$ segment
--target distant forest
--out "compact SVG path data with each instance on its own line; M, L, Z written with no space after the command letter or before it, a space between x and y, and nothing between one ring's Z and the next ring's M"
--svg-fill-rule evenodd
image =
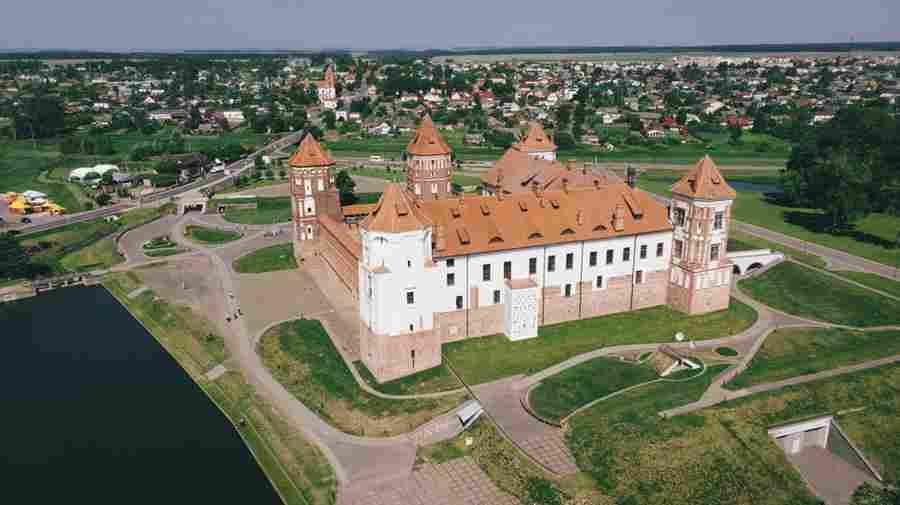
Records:
M900 41L884 42L785 44L749 44L690 46L564 46L508 47L412 50L394 49L363 51L372 56L408 56L419 57L516 54L554 54L559 53L578 54L629 53L755 53L838 52L861 51L900 51ZM200 50L124 52L55 50L19 51L0 52L0 59L64 59L156 57L170 55L182 55L228 57L240 58L274 56L299 56L346 55L351 53L351 49L331 49L319 51L276 49L271 50L253 49L232 49L228 50Z

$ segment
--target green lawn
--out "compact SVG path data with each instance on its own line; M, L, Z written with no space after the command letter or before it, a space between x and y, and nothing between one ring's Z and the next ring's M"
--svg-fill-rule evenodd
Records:
M196 225L189 225L185 227L184 234L188 239L198 242L210 244L219 244L231 242L239 239L242 235L238 231L224 230Z
M118 221L110 222L100 219L77 223L21 237L22 246L39 246L43 249L32 256L32 262L44 265L53 273L62 273L68 270L90 267L111 266L120 260L112 245L114 235L126 229L136 227L151 221L172 210L172 205L162 207L137 209L122 213ZM89 248L84 254L78 254L81 250ZM107 242L100 244L105 238Z
M673 341L675 333L682 332L693 340L703 340L737 334L753 324L758 316L752 308L732 298L729 309L705 315L689 316L664 306L541 327L537 338L511 343L505 336L499 335L468 339L444 345L444 357L468 384L478 384L518 374L531 374L577 355L606 346L645 343L664 343Z
M256 225L262 225L288 222L292 220L292 209L290 197L261 197L253 199L245 199L248 201L256 201L257 205L257 209L226 209L223 217L228 221L241 224ZM238 203L238 200L229 200L227 202Z
M379 384L362 361L355 361L354 365L364 380L377 391L387 394L398 395L408 395L441 392L459 389L463 386L450 371L445 364L402 378Z
M281 324L271 329L263 335L260 344L260 354L265 364L285 387L308 407L338 428L346 432L374 436L389 436L410 431L419 425L456 406L463 400L465 394L453 395L435 400L387 400L369 394L360 388L323 327L318 321L304 319Z
M293 243L286 244L279 244L263 248L239 258L233 262L233 267L236 272L244 274L259 273L283 270L297 269L297 264L294 256Z
M748 368L726 385L730 389L738 389L754 385L777 381L797 376L804 375L890 356L900 354L900 331L860 332L834 328L791 328L779 330L769 335L761 349L753 358Z
M22 192L28 190L35 190L45 193L54 202L66 208L69 213L77 212L85 209L67 184L53 181L41 177L42 172L47 172L60 163L62 158L55 144L39 142L35 148L31 142L0 140L0 193L11 192Z
M888 279L876 274L864 272L844 271L837 271L836 274L867 286L895 296L900 297L900 280Z
M900 366L890 366L744 398L670 419L663 419L656 415L657 411L687 403L697 398L713 375L704 376L694 384L657 383L598 404L573 418L568 441L580 468L590 473L609 496L617 497L619 502L651 505L676 503L781 505L786 504L812 505L818 503L766 431L771 426L810 416L837 413L838 421L854 442L883 469L887 478L896 477L900 468L900 415L900 397L896 393L896 384L900 383Z
M823 321L859 327L864 327L900 324L900 302L877 294L791 262L786 262L776 266L757 277L741 280L738 285L752 297L779 310L796 315Z
M578 408L592 401L628 387L653 380L658 378L656 372L650 367L611 358L596 358L563 371L557 375L547 378L530 392L529 401L532 408L538 415L557 422Z

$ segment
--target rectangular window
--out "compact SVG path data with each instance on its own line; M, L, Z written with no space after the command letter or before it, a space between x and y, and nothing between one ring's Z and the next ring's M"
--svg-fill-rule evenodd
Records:
M606 263L607 265L611 265L613 263L614 259L614 250L611 249L606 251Z
M596 251L592 251L589 255L589 266L593 266L592 267L597 265L597 255L598 255Z
M537 273L537 258L530 258L529 261L529 275L533 275Z
M406 293L406 302L409 306L410 305L414 304L415 297L413 291L409 291L407 292Z
M500 302L500 296L501 298L500 290L494 290L493 293L493 303L495 304L499 304Z
M647 257L648 246L646 245L641 245L640 248L640 259L646 259Z
M456 296L456 308L458 309L462 309L463 307L463 296Z
M675 258L681 258L683 253L683 242L680 240L675 240L674 243L674 247L673 254Z
M630 247L627 247L623 249L623 261L628 262L626 261L630 261Z
M548 257L548 260L547 269L550 273L555 271L555 256L552 255Z
M710 255L710 260L713 261L717 261L719 258L719 252L720 248L719 244L714 244L711 246Z
M570 284L565 284L564 289L564 296L567 297L571 297L572 293L572 285Z
M685 223L686 214L684 209L675 207L673 215L674 220L674 224L682 227Z
M573 269L574 263L574 254L572 253L567 253L566 256L566 269L569 270Z
M450 258L446 260L446 267L449 268L453 268L455 265L455 260L454 258Z
M508 280L511 279L512 269L512 265L511 261L505 261L503 266L504 272L504 279Z
M714 216L714 228L715 230L719 230L723 228L724 218L724 212L716 212Z
M635 284L642 284L643 282L643 271L639 270L635 272Z
M603 287L603 276L597 276L596 279L595 283L595 287L599 289Z
M448 273L446 276L446 285L449 286L454 286L455 284L455 274L453 273Z
M656 256L661 258L664 254L664 243L661 242L657 244L656 249Z
M491 265L489 264L485 264L482 266L483 272L483 281L487 282L491 280Z

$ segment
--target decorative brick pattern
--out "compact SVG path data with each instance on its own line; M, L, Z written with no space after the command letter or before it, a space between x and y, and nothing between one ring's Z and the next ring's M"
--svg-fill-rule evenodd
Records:
M533 457L543 465L561 475L573 474L580 471L571 453L565 443L564 432L560 430L555 430L544 435L519 442L523 450Z

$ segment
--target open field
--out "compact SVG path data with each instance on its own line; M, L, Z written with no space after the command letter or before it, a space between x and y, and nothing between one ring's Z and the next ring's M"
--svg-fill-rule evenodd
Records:
M75 271L81 271L105 268L111 267L125 261L125 258L118 252L114 238L110 237L101 240L77 251L66 255L61 258L60 263L66 270Z
M221 244L237 240L242 237L239 232L227 230L223 230L195 225L187 225L184 230L185 237L193 241L209 244Z
M758 384L774 382L793 377L817 372L900 354L900 331L862 332L833 328L802 329L798 328L780 329L769 335L761 349L753 358L747 369L725 385L730 389L738 389Z
M274 271L294 269L298 267L294 256L293 243L286 244L279 244L263 248L239 258L233 262L233 267L236 272L244 274L259 273Z
M539 328L539 338L510 342L505 336L499 335L468 339L444 345L444 357L463 380L470 384L478 384L518 374L530 374L544 369L574 356L606 346L646 343L664 343L673 341L675 333L681 331L694 340L704 340L737 334L756 322L757 314L752 308L732 298L729 310L698 316L688 316L665 306L656 307L630 312L573 321Z
M660 383L636 390L597 405L572 419L569 443L581 468L593 475L607 494L618 497L624 503L658 504L669 503L740 504L816 504L805 484L766 432L774 425L809 416L838 413L838 420L850 437L891 476L900 471L900 448L897 444L900 428L897 414L900 404L894 388L900 378L900 366L890 366L748 397L671 419L661 419L656 411L695 400L704 387L703 381L682 384Z
M257 197L259 198L236 199L232 199L221 201L212 200L211 205L215 206L217 202L234 203L249 203L256 202L258 208L254 209L226 209L223 215L224 219L230 222L241 224L254 225L263 225L287 222L292 221L292 209L290 197Z
M368 394L360 388L324 329L318 321L304 319L282 324L271 329L264 334L259 344L262 360L276 378L295 396L329 423L345 432L370 436L389 436L407 432L460 404L465 397L465 393L431 400L387 400Z
M578 408L592 401L622 389L658 378L656 373L651 367L610 358L597 358L568 369L543 381L530 392L529 402L533 410L543 418L558 421Z
M739 281L739 287L755 299L781 311L800 316L833 323L859 327L869 327L900 324L900 302L877 294L791 262L784 262L756 277Z
M839 250L891 266L900 265L900 248L895 246L896 235L900 229L900 217L884 214L874 213L860 220L851 231L839 234L832 234L825 231L830 223L829 218L820 211L813 209L786 206L768 198L763 192L738 188L738 195L732 210L735 219L787 235ZM671 196L669 188L680 176L675 172L651 171L638 177L638 187L665 196ZM751 179L748 174L734 175L726 172L725 177L730 182L754 182L764 184L772 184L770 177Z
M223 340L217 335L211 324L185 307L175 306L157 298L152 292L146 292L134 299L127 297L128 293L142 285L137 274L129 273L107 277L103 284L152 334L231 421L282 498L287 505L333 505L335 501L336 481L332 469L322 453L282 419L243 379L240 373L229 372L212 382L200 379L204 373L227 357Z

